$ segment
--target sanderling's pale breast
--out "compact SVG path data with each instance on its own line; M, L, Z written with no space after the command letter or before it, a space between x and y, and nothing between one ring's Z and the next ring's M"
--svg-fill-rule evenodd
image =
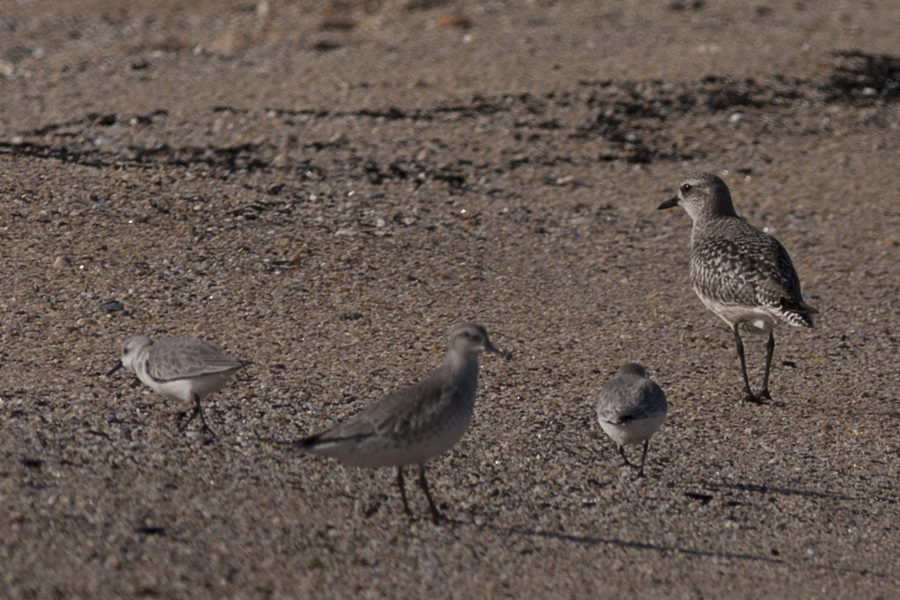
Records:
M643 476L650 438L661 426L666 416L668 407L666 395L659 385L647 378L644 367L636 363L625 363L619 370L617 376L603 385L599 393L596 407L599 423L604 432L617 444L619 453L627 465L632 466L625 455L624 446L643 443L643 454L638 473L638 477Z
M441 366L418 384L396 390L370 405L352 417L330 429L296 442L304 451L333 457L348 465L363 467L397 466L397 482L405 511L409 514L403 477L403 467L414 464L418 466L419 483L425 494L435 523L440 519L440 513L430 493L425 475L425 464L427 460L452 448L463 437L472 416L479 372L479 357L484 351L497 352L483 327L475 324L466 324L453 331Z
M111 375L123 366L134 371L140 380L158 393L170 399L193 403L192 414L179 426L183 430L192 419L199 416L205 433L214 434L207 424L200 403L203 397L222 388L237 371L251 363L229 357L207 342L194 338L164 338L155 342L145 335L128 339L123 347L121 359L107 375Z
M736 214L728 187L718 176L704 172L695 172L687 175L681 182L676 196L660 205L659 210L681 205L692 219L690 275L693 288L703 304L732 327L744 381L744 400L757 402L771 398L768 383L774 346L774 327L784 322L796 326L813 327L812 314L818 312L803 301L799 279L787 251L778 240L754 227ZM756 395L752 391L747 373L743 343L739 332L741 328L748 332L768 335L765 369L762 389Z

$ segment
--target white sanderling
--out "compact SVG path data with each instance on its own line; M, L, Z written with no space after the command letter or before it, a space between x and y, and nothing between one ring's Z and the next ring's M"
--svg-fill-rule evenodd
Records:
M687 175L680 183L677 195L659 206L660 210L681 205L692 219L690 277L694 290L706 307L725 321L733 329L744 382L744 401L760 402L764 399L771 399L768 383L774 347L774 328L784 321L794 326L813 327L812 314L818 312L803 301L799 279L787 251L775 238L757 229L736 214L728 187L718 176L704 172L695 172ZM750 386L739 327L750 333L768 335L765 369L762 389L755 395Z
M411 514L405 492L403 470L406 465L418 465L419 483L428 501L433 521L437 523L441 515L430 493L425 475L425 461L452 448L465 433L473 413L479 370L479 357L484 351L499 352L490 341L484 327L474 324L466 324L454 330L441 366L418 384L396 390L378 400L347 420L321 433L306 438L296 443L305 451L330 456L350 466L365 467L397 466L396 480L406 514Z
M604 431L618 446L619 453L627 465L632 466L625 455L624 446L643 443L643 454L638 473L639 477L644 475L644 465L646 460L650 438L661 426L666 416L668 407L666 395L658 385L647 377L644 367L636 363L625 363L619 370L617 376L603 385L599 393L597 404L597 413L600 426Z
M191 401L194 405L191 414L179 427L183 430L196 416L200 417L204 433L215 435L207 424L201 408L201 398L222 388L231 376L250 363L229 357L207 342L194 338L164 338L154 342L147 336L139 336L128 339L123 347L121 359L107 375L111 375L123 366L134 371L140 380L158 393L170 399L186 402Z

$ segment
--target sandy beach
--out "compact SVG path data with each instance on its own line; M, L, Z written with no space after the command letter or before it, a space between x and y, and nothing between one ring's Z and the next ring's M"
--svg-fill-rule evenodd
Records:
M634 2L422 0L312 1L9 0L0 9L0 526L0 596L8 598L892 598L900 587L900 359L900 64L898 3L684 1ZM777 328L770 404L740 404L742 381L731 332L692 292L689 277L691 219L681 209L658 211L686 172L713 171L729 184L737 213L785 244L816 315L815 328ZM452 328L469 320L482 324L508 356L484 356L473 421L459 445L427 465L432 492L447 521L435 526L411 474L406 481L413 517L404 514L391 469L359 470L285 444L333 425L395 388L415 382L438 366ZM177 413L191 409L155 394L125 371L106 377L127 337L197 336L251 364L203 403L216 439L205 439L195 425L179 432ZM651 442L644 478L636 479L596 422L596 392L627 361L640 362L669 397L668 417ZM751 381L762 381L765 340L745 337Z

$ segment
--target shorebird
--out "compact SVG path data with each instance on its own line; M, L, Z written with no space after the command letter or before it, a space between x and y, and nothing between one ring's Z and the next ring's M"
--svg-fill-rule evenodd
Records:
M620 368L616 377L604 384L599 393L596 409L600 426L609 437L617 444L620 455L628 466L636 466L628 461L623 446L643 443L643 453L637 477L643 476L650 438L661 426L666 416L668 407L666 395L659 385L649 379L643 366L636 363L625 363Z
M142 382L164 397L179 401L191 401L194 405L191 414L178 428L182 431L196 416L200 417L204 434L216 435L208 426L202 411L201 398L222 388L233 374L250 363L229 357L207 342L194 338L163 338L154 343L149 337L139 336L128 339L123 347L121 358L107 376L124 367L132 370Z
M728 188L722 179L710 173L694 172L687 175L680 183L677 195L661 204L659 210L682 206L692 219L690 274L693 289L705 306L727 323L733 331L744 382L743 401L761 402L765 399L771 399L768 384L774 347L774 328L784 322L794 326L813 327L812 314L818 312L803 300L799 279L787 251L777 239L757 229L736 214ZM750 333L768 335L764 377L761 390L754 395L749 382L740 328Z
M426 461L452 448L465 433L473 412L479 369L479 357L484 351L499 352L489 339L483 326L467 323L453 331L441 366L418 384L393 391L343 422L321 433L303 439L296 443L305 451L332 457L350 466L365 467L396 466L396 479L405 512L411 514L406 496L403 473L404 466L418 465L419 484L427 498L433 522L439 522L441 515L430 493L425 474Z

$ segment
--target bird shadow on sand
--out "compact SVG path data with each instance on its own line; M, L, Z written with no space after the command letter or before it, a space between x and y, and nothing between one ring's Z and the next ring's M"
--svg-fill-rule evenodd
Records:
M813 491L771 486L763 484L741 483L724 483L720 484L708 483L704 486L708 491L715 492L731 491L766 494L776 494L790 496L798 496L808 498L827 499L831 500L852 501L860 500L861 498L834 493Z
M559 531L552 531L514 527L502 527L483 524L482 528L496 531L512 536L534 537L561 541L593 546L611 546L626 549L631 549L655 552L663 555L668 554L677 554L702 558L717 558L788 565L787 561L772 556L743 553L685 548L642 542L592 536L571 534Z
M814 564L804 565L802 561L779 558L775 555L696 549L634 541L585 535L570 534L560 531L552 531L515 527L507 527L488 525L474 525L480 529L487 529L513 536L532 538L539 538L592 546L608 546L626 549L653 552L662 556L671 555L679 555L701 559L722 559L783 566L788 569L809 568L816 570L823 568ZM839 568L828 567L828 570L882 578L887 578L893 575L866 569ZM453 521L454 524L463 525L457 521Z

